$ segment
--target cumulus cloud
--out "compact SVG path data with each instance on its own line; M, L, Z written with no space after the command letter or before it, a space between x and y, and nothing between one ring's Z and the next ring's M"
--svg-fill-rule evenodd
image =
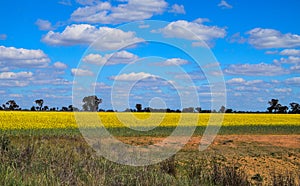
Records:
M290 56L300 56L300 50L294 49L286 49L282 50L279 54L281 55Z
M176 38L181 38L183 39L195 41L194 44L196 47L201 41L210 42L214 39L220 38L224 38L226 35L226 29L215 26L208 26L198 22L190 22L183 20L179 20L177 21L169 23L166 27L165 27L160 30L160 32L162 32L165 37Z
M270 51L266 51L265 54L271 55L276 54L278 54L278 51L276 50L268 50Z
M83 58L83 62L90 63L88 64L103 65L109 65L126 64L131 63L137 60L138 58L138 56L134 54L123 50L115 53L109 54L107 54L103 56L99 54L90 54L86 56Z
M183 5L174 4L173 6L172 4L171 10L169 12L177 14L185 14L186 13Z
M300 64L296 64L296 65L290 67L291 72L298 73L300 72Z
M231 79L226 81L227 84L232 85L243 85L247 86L251 85L255 85L264 83L264 81L262 80L252 80L248 81L243 78L233 78Z
M42 41L50 45L64 46L81 45L86 45L90 44L95 41L98 40L96 47L102 50L111 50L118 49L127 45L143 41L143 39L136 37L134 32L125 32L119 29L106 27L102 27L98 28L94 26L87 24L75 24L66 27L64 31L60 33L58 32L49 31L42 39Z
M300 83L300 77L292 77L294 78L289 78L284 81L284 83L289 84L294 84L299 85Z
M29 85L29 81L25 80L27 81L21 80L15 80L11 81L0 81L0 86L3 87L24 87Z
M290 88L275 88L274 91L278 93L288 93L292 92L292 89Z
M46 67L50 61L50 60L46 54L41 50L36 50L20 48L10 47L0 46L0 68L3 67L7 68L7 70L11 68L29 68L29 67L33 68L37 68Z
M224 9L232 9L233 7L233 6L229 4L229 3L224 0L220 0L222 1L218 4L218 7L220 7Z
M72 4L71 0L61 0L57 3L67 6L72 6Z
M56 62L53 64L54 68L58 69L62 69L62 70L67 68L67 65L61 62Z
M115 76L110 77L110 79L118 81L136 81L149 78L154 78L158 77L156 76L155 75L143 72L139 72L137 73L133 72L128 74L123 74Z
M154 65L161 66L176 66L188 64L188 61L184 59L178 58L171 58L169 59L168 59L162 62L155 63Z
M96 0L76 0L76 3L83 5L93 5L98 4L96 3L100 1Z
M32 77L33 76L32 72L15 72L17 73L13 72L4 72L0 73L0 79L3 80L11 80L22 79L26 78L27 79Z
M258 63L260 64L235 64L229 65L229 67L224 70L225 73L231 75L236 75L255 76L276 76L290 73L285 69L278 65L262 63Z
M47 20L39 19L34 23L38 26L39 30L49 31L47 30L52 30L53 28L51 22L50 22Z
M32 72L3 72L1 73L0 74L0 86L3 87L24 87L29 85L31 78L32 80L33 74Z
M97 23L108 24L117 24L126 22L142 20L150 18L156 14L160 14L164 12L168 5L164 0L129 0L114 6L107 2L98 2L97 4L93 4L89 6L81 7L74 11L71 16L71 20L77 22Z
M274 62L274 63L278 64L282 63L291 64L295 64L300 63L300 57L290 56L287 58L280 58L279 60L275 59Z
M300 45L300 36L295 34L289 33L283 34L279 31L272 29L255 28L251 30L246 33L250 35L248 40L250 44L256 48L260 49L275 48L286 48L299 47Z
M74 76L92 76L95 74L93 72L89 70L83 69L72 68L71 70L71 74Z

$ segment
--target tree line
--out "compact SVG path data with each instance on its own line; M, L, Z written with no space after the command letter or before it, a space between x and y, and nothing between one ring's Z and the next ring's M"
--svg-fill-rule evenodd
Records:
M102 99L97 97L95 94L91 96L87 96L82 99L82 108L77 108L72 105L64 106L60 108L56 107L51 108L44 104L44 99L38 99L33 102L37 105L33 105L30 109L23 109L17 104L15 100L10 100L0 106L0 110L17 111L17 110L28 111L66 111L64 112L71 111L83 111L114 112L118 112L111 109L105 110L98 107L102 103ZM179 113L252 113L254 112L240 111L235 111L232 109L224 107L226 106L221 106L219 110L204 110L200 107L195 107L197 108L191 107L181 109L183 110L178 109L174 110L169 108L162 108L160 109L148 107L142 108L142 104L137 103L134 108L128 108L123 111L126 112L156 112ZM300 104L295 102L290 103L290 108L279 103L279 99L272 99L268 101L269 107L267 107L267 111L263 112L258 111L253 113L283 113L300 114Z

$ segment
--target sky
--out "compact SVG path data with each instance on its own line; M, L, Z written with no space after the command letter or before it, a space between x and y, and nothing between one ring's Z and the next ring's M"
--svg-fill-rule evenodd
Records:
M136 103L156 108L167 107L174 109L190 106L206 109L218 109L222 104L234 110L255 111L265 111L269 100L276 97L283 106L293 102L300 102L300 26L298 22L300 2L296 0L283 1L279 0L268 1L248 0L188 0L112 0L108 1L90 0L27 0L0 1L0 104L12 99L23 108L30 108L36 99L44 99L44 105L51 107L60 107L79 103L83 96L93 94L104 99L100 107L106 109L122 110L134 107Z

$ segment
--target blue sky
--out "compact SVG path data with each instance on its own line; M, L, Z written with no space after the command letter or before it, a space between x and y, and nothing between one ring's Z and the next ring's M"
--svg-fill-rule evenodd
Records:
M72 105L72 92L77 78L94 84L88 87L96 87L96 94L104 100L101 107L107 109L114 107L119 110L141 103L145 106L151 105L157 107L164 105L174 109L187 105L196 106L200 105L203 109L210 109L212 96L209 87L213 87L208 82L203 71L208 63L219 66L223 74L216 74L216 79L223 80L226 85L227 99L227 107L236 110L266 111L268 99L278 98L282 104L287 105L291 102L300 102L300 27L298 23L300 2L296 0L283 1L233 0L193 0L189 1L177 0L117 0L113 1L83 0L57 0L45 1L27 0L1 1L0 16L0 104L13 99L23 108L29 108L34 105L33 100L43 98L46 106L57 107ZM163 41L184 43L179 49L161 43L145 42L153 38ZM178 91L191 92L195 90L198 94L196 102L191 95L189 100L181 99ZM200 52L203 60L201 65L188 54ZM132 87L129 99L125 101L123 87ZM124 44L137 43L123 49ZM151 22L147 20L167 21L162 23ZM91 92L83 89L80 95ZM111 97L117 104L111 106ZM203 47L202 40L208 45ZM185 54L181 49L186 49ZM184 33L182 28L187 29ZM187 80L186 75L192 82Z

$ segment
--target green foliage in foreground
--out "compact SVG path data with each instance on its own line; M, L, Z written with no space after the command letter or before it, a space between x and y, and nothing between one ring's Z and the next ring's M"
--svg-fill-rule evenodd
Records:
M243 125L239 126L225 126L221 127L218 133L220 135L227 135L234 134L238 135L255 134L259 135L262 134L271 134L275 135L294 134L300 134L300 126L292 125L278 125L274 126L272 125L268 126L250 125ZM145 131L134 130L127 128L122 127L116 128L107 128L106 130L110 133L115 136L129 136L127 137L136 136L149 136L158 137L169 136L175 129L175 127L157 127L154 129L147 131L146 127L142 127ZM6 134L11 135L20 135L41 136L45 135L54 136L62 136L60 135L76 136L81 135L80 130L75 128L67 128L65 129L41 129L19 130L0 130L0 135ZM194 135L201 135L205 132L206 127L197 126L195 130ZM92 132L96 129L86 129ZM188 127L185 127L186 130Z
M158 164L141 167L134 167L117 164L97 156L93 150L79 137L73 137L66 135L58 137L54 136L13 136L2 135L0 138L0 185L250 185L250 181L245 174L243 169L238 165L223 163L224 157L214 156L210 156L198 153L188 152L184 156L185 158L174 156ZM287 185L294 185L297 178L288 174L282 174L278 176L274 176L273 181ZM262 179L259 174L255 176ZM253 180L260 182L262 180Z

